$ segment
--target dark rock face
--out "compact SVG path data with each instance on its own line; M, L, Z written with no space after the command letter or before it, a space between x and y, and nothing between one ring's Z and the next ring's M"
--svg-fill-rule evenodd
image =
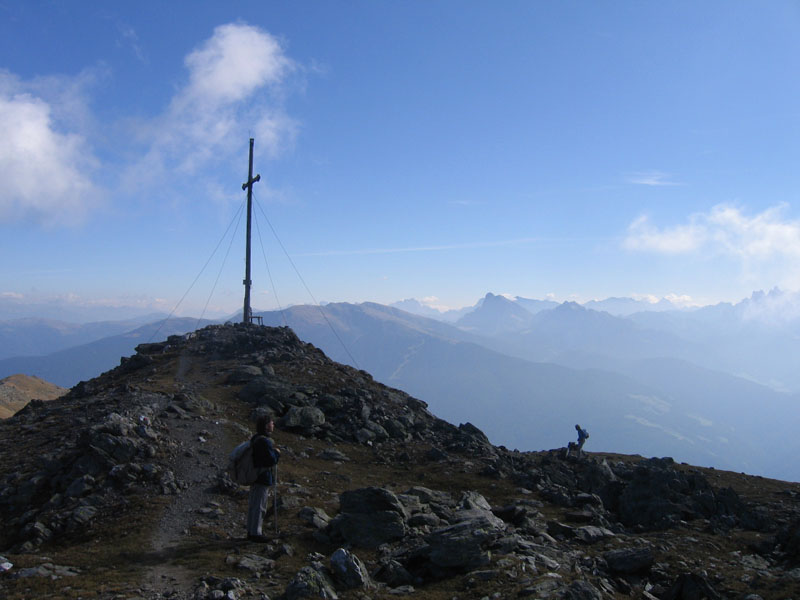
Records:
M498 532L495 524L484 518L477 518L464 521L442 528L437 529L425 539L428 544L427 557L433 565L438 567L462 569L469 570L488 565L490 561L489 553L485 548L488 543Z
M719 600L721 597L714 589L705 577L691 573L685 573L680 576L669 590L662 596L662 600Z
M645 572L653 565L655 559L651 548L639 548L637 549L623 549L606 552L603 556L607 564L609 569L612 573L630 575Z
M353 513L343 513L334 518L329 525L329 534L331 539L335 541L344 541L357 547L373 549L378 547L385 543L400 540L406 535L405 523L401 515L392 511L377 511L371 514Z

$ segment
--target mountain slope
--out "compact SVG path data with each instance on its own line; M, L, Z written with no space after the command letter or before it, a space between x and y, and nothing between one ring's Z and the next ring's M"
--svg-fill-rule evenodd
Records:
M0 377L4 377L17 373L34 375L63 387L70 387L82 380L89 379L119 364L120 358L132 354L136 345L149 340L156 334L161 338L171 335L184 333L209 322L186 318L178 318L148 324L126 332L42 356L18 356L0 360Z
M0 425L0 566L0 588L6 600L53 597L197 600L232 597L382 599L404 596L432 600L493 597L594 598L703 597L743 598L748 594L777 599L797 596L800 553L795 544L800 485L675 464L672 460L587 452L582 459L565 459L562 452L521 453L491 446L476 425L454 426L432 415L421 401L375 382L367 373L334 362L286 328L215 326L138 348L136 354L115 369L74 389L63 399L33 404ZM266 517L267 544L250 542L244 537L248 493L224 475L227 451L249 435L254 416L269 412L278 419L274 438L281 451L278 511Z
M33 399L44 400L52 400L65 394L68 390L45 381L37 377L16 374L0 380L0 419L8 418L20 410Z

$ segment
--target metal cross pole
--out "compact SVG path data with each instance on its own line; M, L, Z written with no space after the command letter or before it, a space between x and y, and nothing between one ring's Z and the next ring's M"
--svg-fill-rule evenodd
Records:
M254 183L260 181L260 173L253 177L253 158L254 138L250 138L249 153L249 160L248 181L242 185L242 190L247 190L247 214L246 237L246 272L244 281L245 291L243 313L243 323L250 323L252 320L252 312L250 304L251 270L251 224L252 202L252 187Z
M278 487L278 467L277 462L274 467L274 483L273 487L274 509L274 515L275 533L278 534L278 499L277 495Z

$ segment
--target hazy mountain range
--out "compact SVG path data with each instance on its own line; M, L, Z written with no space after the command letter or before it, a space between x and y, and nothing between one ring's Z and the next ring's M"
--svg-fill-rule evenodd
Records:
M82 304L67 298L57 298L38 300L32 300L18 294L0 293L0 322L5 321L23 319L55 319L72 324L92 323L104 321L136 321L140 324L151 322L168 317L166 313L155 312L150 308L141 308L134 306L116 306L97 303Z
M377 379L427 401L433 413L451 422L478 422L493 442L526 451L563 446L574 437L575 422L590 430L589 449L653 456L673 456L676 460L800 481L800 468L792 460L799 444L793 436L800 398L800 376L794 367L800 344L800 303L796 295L776 291L755 294L742 302L690 310L621 297L584 305L490 295L458 314L436 311L415 300L402 301L403 310L373 303L291 307L281 312L261 312L265 325L290 325L300 338L322 348L332 359L365 369ZM65 387L113 367L138 344L153 336L157 323L50 352L39 346L40 355L0 359L0 377L20 372L38 376ZM49 336L61 344L80 335L97 335L106 327L120 327L119 322L73 329L44 324L38 333L34 323L14 321L0 324L9 341L24 334L29 354ZM198 328L196 319L169 320L157 338Z
M57 340L52 346L46 341L41 355L16 356L0 360L0 378L19 373L38 377L62 387L71 387L80 381L92 378L120 364L120 358L134 353L134 348L140 343L165 339L168 335L181 334L208 325L211 321L192 318L174 318L167 321L162 320L140 326L74 346L64 348L63 340ZM53 335L53 331L65 331L65 336L73 335L68 327L53 327L52 321L42 322L40 333L31 339L47 340ZM98 333L108 327L109 331L118 330L119 324L110 324L81 328L85 336L90 331ZM35 328L29 319L19 324L18 335L23 335ZM6 338L13 337L15 322L0 323L0 329L4 329ZM47 352L50 347L63 347L54 352Z
M683 349L677 335L645 328L632 321L567 303L531 315L525 325L515 301L488 295L482 305L456 323L470 325L468 330L373 303L294 307L279 313L262 313L266 325L288 324L303 339L320 347L335 360L355 365L372 373L377 379L429 402L432 412L450 421L480 423L493 442L521 449L561 447L574 436L573 424L579 423L590 429L592 448L648 455L668 455L687 462L795 479L800 478L800 470L789 460L798 445L793 436L799 398L725 372L711 370L665 352L669 348ZM699 353L695 343L687 342L687 353ZM520 322L518 332L511 327Z

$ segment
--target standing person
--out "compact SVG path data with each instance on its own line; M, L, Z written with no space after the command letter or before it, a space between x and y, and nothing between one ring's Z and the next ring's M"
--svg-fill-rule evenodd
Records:
M589 436L588 432L584 429L577 423L574 428L577 430L578 438L577 443L571 442L568 445L566 453L566 457L569 457L571 450L575 449L578 458L581 458L582 454L582 448L586 440Z
M263 535L262 530L263 518L267 508L269 488L273 483L273 466L277 464L280 457L280 453L270 436L274 429L274 422L272 416L261 415L258 419L256 425L256 433L251 440L253 461L254 466L259 470L259 475L255 483L250 486L249 505L247 523L247 540L258 542L266 542L270 539Z

